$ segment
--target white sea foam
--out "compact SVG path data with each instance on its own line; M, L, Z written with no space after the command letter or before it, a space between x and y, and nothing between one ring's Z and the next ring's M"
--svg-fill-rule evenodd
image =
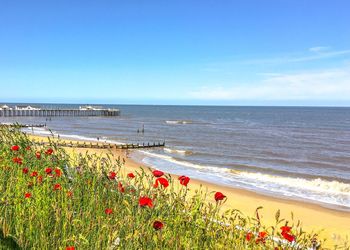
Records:
M145 150L138 150L142 153L149 156L159 158L168 162L182 166L189 167L189 168L205 170L206 169L210 170L208 169L215 171L228 172L231 170L224 168L219 168L211 166L202 165L196 164L186 161L181 161L174 158L170 156L153 153Z
M334 181L323 180L319 178L315 179L295 178L291 177L275 176L267 174L233 170L229 168L217 167L213 166L196 164L186 161L178 160L170 156L155 153L144 150L140 152L144 155L143 162L148 165L155 166L160 169L167 172L180 175L187 175L194 178L206 181L217 183L224 185L252 190L258 192L285 197L306 200L324 204L340 206L339 209L343 209L350 210L350 184Z
M194 123L190 120L169 120L165 121L167 124L190 124Z
M302 178L296 178L276 176L258 173L242 172L238 172L238 175L246 179L250 179L256 181L265 182L269 182L285 186L293 187L311 191L318 192L333 194L338 194L349 195L350 199L350 184L348 184L336 181L331 181L323 180L319 178L310 180Z
M26 133L31 134L43 136L51 136L53 133L56 137L57 135L58 134L54 131L48 129L44 127L30 127L26 128L22 128L21 130Z
M175 149L171 148L165 147L163 150L168 153L173 154L188 155L192 154L192 151L186 150Z
M124 144L121 142L113 140L110 140L105 137L102 138L98 140L97 138L89 137L78 135L72 135L64 134L60 134L60 137L64 139L73 139L85 141L100 142L110 143L115 144Z
M101 137L100 141L96 138L79 135L71 134L66 134L58 133L55 131L51 131L46 128L23 128L22 131L31 134L43 136L50 136L55 135L53 136L57 138L58 136L59 135L61 139L68 139L84 141L98 142L102 142L116 144L123 144L123 143L118 141L107 139L107 137Z

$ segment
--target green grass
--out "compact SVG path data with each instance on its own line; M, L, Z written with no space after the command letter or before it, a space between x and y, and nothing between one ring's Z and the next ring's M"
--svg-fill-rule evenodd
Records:
M273 240L274 236L283 240L280 227L288 224L284 219L279 218L279 212L276 213L276 226L266 227L260 223L259 219L245 216L238 210L221 211L222 204L225 200L215 201L213 193L197 190L195 195L189 196L185 185L179 191L176 187L178 180L167 175L163 176L170 182L168 187L153 188L156 177L150 172L141 170L134 172L135 178L129 178L122 173L123 161L96 155L79 155L69 156L64 149L58 147L52 142L48 147L38 147L32 144L28 137L17 129L0 128L0 245L2 249L65 249L72 246L76 249L275 249L304 249L315 244L315 234L304 232L297 223L287 222L292 228L290 234L297 240L293 242ZM152 199L153 207L140 207L138 198L146 196ZM157 230L153 227L154 221L161 221L164 226ZM117 173L116 178L111 180L108 176L111 171ZM49 167L54 171L51 177L44 171ZM259 232L267 232L266 238L259 238ZM22 164L13 162L14 157L20 157ZM19 145L19 151L10 150L13 145ZM61 176L56 176L55 169L63 171ZM53 148L53 154L45 154L48 148ZM36 156L36 151L41 153L40 160ZM253 236L247 241L248 231ZM39 176L30 176L35 170ZM111 209L112 213L107 214L105 209ZM23 168L28 168L28 174L23 172ZM205 202L207 195L212 202ZM54 191L56 183L61 186ZM30 194L30 198L25 198L26 193Z

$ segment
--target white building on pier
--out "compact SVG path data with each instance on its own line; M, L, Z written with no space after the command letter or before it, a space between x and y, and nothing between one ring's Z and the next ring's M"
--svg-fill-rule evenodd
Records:
M40 108L31 106L19 105L12 108L7 105L2 105L0 108L0 117L26 116L50 117L71 116L120 116L120 109L103 109L102 107L84 106L78 108L80 109L62 109L58 108L52 109Z

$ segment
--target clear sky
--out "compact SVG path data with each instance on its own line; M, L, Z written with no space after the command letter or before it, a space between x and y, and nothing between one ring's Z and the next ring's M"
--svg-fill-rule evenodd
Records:
M254 0L231 1L223 0L177 1L158 0L98 1L80 0L38 1L0 0L0 102L36 102L168 104L264 105L350 105L350 0Z

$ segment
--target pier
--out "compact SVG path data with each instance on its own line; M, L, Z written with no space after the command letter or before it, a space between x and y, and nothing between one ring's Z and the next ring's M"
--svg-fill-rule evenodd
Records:
M74 117L79 116L77 117L96 116L104 116L111 117L120 115L120 109L108 109L98 108L90 106L81 107L78 109L56 109L38 108L30 106L20 106L10 107L6 105L2 105L4 106L0 106L0 117L60 117L69 116Z

